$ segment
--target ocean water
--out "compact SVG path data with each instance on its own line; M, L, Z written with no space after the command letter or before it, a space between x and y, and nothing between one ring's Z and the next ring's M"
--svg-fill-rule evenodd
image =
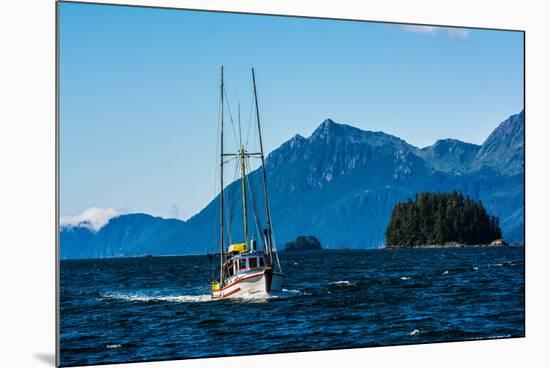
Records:
M209 289L212 264L207 256L189 256L61 261L60 345L62 366L204 357L438 342L524 336L524 249L511 247L395 250L337 250L280 253L283 270L287 277L284 291L272 297L236 300L210 300Z

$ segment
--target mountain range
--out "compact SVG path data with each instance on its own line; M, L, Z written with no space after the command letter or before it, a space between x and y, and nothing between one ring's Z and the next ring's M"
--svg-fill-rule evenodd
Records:
M270 153L266 159L266 167L269 197L275 235L279 247L300 235L313 235L319 239L325 248L373 248L385 245L384 233L394 204L422 191L445 192L456 190L482 201L489 213L499 217L504 238L510 242L524 242L524 111L502 121L481 146L452 139L439 140L429 147L418 148L397 137L381 132L365 131L327 119L309 137L295 136ZM145 214L128 214L115 217L98 230L77 224L60 228L60 253L62 259L111 257L116 256L199 254L217 250L219 235L219 200L217 196L202 210L187 221L155 217ZM240 205L240 181L235 181L226 187L228 218L233 224L231 236L234 241L242 240L242 209ZM261 172L258 168L249 174L250 194L262 203ZM259 223L264 223L262 207L251 208L250 213L256 212ZM257 227L252 220L250 226L253 232Z

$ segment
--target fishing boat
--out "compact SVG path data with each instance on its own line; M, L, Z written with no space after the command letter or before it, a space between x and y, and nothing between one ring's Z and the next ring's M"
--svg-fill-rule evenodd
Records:
M220 98L220 178L219 201L220 205L219 272L218 277L213 277L211 284L211 297L217 299L262 296L269 296L274 293L282 290L285 277L282 271L276 249L269 205L266 172L255 75L252 67L252 75L255 115L259 146L259 152L249 152L241 137L240 122L240 107L239 111L239 135L237 152L224 152L224 97L226 93L224 85L223 65L221 69ZM240 174L240 195L242 199L243 232L240 241L232 243L232 223L227 223L226 204L224 181L224 166L232 159L236 160ZM254 159L261 159L261 169L263 189L263 215L260 220L257 209L256 197L252 195L251 185L247 176L247 170L250 166L247 160ZM251 234L249 227L249 207L253 208L253 214L255 222L255 233Z

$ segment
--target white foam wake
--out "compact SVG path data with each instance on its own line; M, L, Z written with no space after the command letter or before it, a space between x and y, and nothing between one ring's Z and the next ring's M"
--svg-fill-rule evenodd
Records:
M160 301L180 303L203 302L211 301L212 299L210 294L196 295L149 295L137 293L103 293L100 295L104 298L109 299L132 301L149 302Z
M101 293L100 296L105 299L120 300L132 302L166 302L183 303L206 302L220 299L213 299L210 294L194 295L149 295L142 293L126 293L109 292L105 293ZM268 294L264 292L250 293L240 293L230 300L257 301L265 301L271 299L281 299L304 295L300 290L292 290L282 289L282 291L276 292L272 292Z
M250 293L239 293L235 294L235 297L231 300L239 300L251 302L259 302L266 301L272 299L284 299L292 297L304 295L301 291L297 290L289 290L284 288L280 291L272 291L269 293L262 292Z
M271 294L271 298L286 298L300 296L304 295L304 293L303 292L299 290L295 290L291 289L292 290L284 289L283 287L282 291L278 292L272 292Z

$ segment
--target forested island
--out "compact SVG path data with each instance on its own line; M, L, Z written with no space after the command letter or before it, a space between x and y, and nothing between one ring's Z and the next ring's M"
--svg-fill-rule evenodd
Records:
M483 205L481 201L477 201L456 191L449 193L418 193L414 201L410 199L395 205L386 231L386 243L388 247L411 247L444 245L487 245L502 237L498 217L489 215Z
M285 244L285 251L313 250L321 250L322 248L320 241L316 237L312 236L299 236L293 241L289 242Z

